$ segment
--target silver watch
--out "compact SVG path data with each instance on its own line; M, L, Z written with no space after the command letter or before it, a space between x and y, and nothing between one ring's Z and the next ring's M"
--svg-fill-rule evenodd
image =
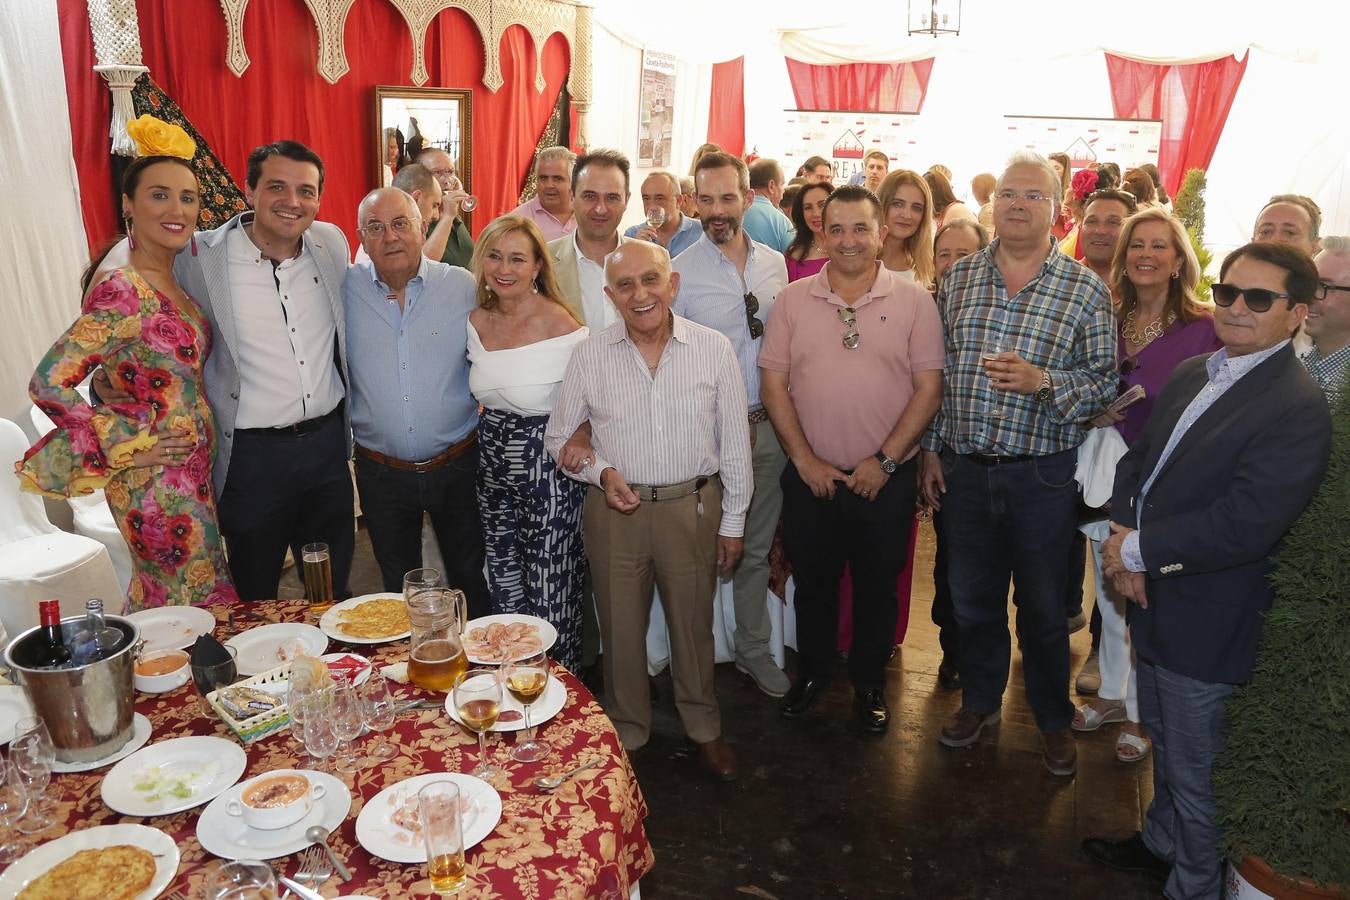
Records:
M898 462L886 456L884 452L879 449L874 455L880 465L881 470L888 475L894 474L898 467Z

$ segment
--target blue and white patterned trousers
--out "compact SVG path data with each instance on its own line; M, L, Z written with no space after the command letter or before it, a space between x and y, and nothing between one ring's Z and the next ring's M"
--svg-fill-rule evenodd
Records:
M480 447L477 492L486 550L489 590L494 614L509 613L535 615L548 621L558 630L558 639L549 652L551 657L574 672L580 664L583 590L586 562L580 524L585 486L562 473L542 444L548 416L526 417L504 411L484 409L479 426Z

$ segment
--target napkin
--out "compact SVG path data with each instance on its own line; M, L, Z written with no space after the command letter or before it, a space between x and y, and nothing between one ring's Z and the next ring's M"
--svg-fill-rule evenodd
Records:
M407 671L408 667L408 662L401 662L385 666L380 669L383 676L400 684L407 684L409 680Z

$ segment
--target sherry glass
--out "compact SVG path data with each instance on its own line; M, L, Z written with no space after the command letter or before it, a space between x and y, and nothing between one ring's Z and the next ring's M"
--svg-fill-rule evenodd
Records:
M1010 340L1001 332L996 331L989 334L983 345L982 359L987 361L996 360L1004 353L1011 352L1013 348ZM995 400L985 402L985 415L992 419L1007 419L1007 413L1002 407L1001 401ZM1000 390L991 384L991 390Z
M535 731L530 722L530 707L547 689L549 678L549 662L545 653L540 651L506 665L506 686L514 698L521 703L524 711L524 740L517 743L511 754L512 759L522 762L537 762L546 758L551 754L551 745L536 739Z
M653 207L647 211L646 218L646 224L650 227L658 230L666 223L667 219L666 209L659 207Z
M487 758L485 733L496 723L502 701L502 687L499 670L479 668L466 671L457 679L453 688L453 700L460 719L466 728L477 733L479 748L479 765L469 774L488 782L503 771L490 765Z
M355 772L358 767L353 742L363 734L365 722L362 700L346 676L339 676L336 685L333 696L333 726L339 740L338 752L335 758L335 768L345 772Z
M387 734L396 722L396 707L394 697L384 676L378 670L373 672L368 680L358 688L362 702L366 726L380 735L371 753L377 760L388 760L396 756L398 752L388 739Z
M19 823L19 830L26 834L38 833L56 822L54 804L46 800L45 793L50 781L56 754L47 726L41 717L27 717L18 722L15 729L15 736L11 744L11 761L16 768L29 800L27 814Z
M313 770L331 773L327 760L337 750L339 738L333 722L334 692L331 687L316 692L304 701L304 740L307 751L314 761Z
M4 837L0 837L0 864L9 864L22 857L28 848L15 826L16 822L22 817L30 802L17 768L11 761L0 758L0 824L6 833Z

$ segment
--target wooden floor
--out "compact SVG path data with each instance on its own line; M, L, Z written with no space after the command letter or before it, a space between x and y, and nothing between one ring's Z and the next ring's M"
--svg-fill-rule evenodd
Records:
M1019 656L1016 651L1001 724L972 749L950 751L936 742L941 725L959 705L959 692L944 692L935 681L940 652L930 619L932 534L926 525L918 543L918 563L908 636L889 666L887 694L894 718L889 732L880 739L854 735L845 728L853 697L842 668L830 692L800 721L781 718L776 704L730 665L718 666L717 683L725 736L738 753L741 776L734 784L717 784L706 778L686 750L667 675L660 676L653 739L632 759L651 812L645 826L656 854L656 868L640 885L645 900L684 898L959 898L1085 900L1140 900L1162 896L1157 885L1143 877L1113 873L1088 861L1078 848L1083 836L1136 831L1152 792L1149 762L1127 767L1113 759L1114 725L1078 738L1079 770L1074 778L1051 777L1040 761L1040 737L1023 696ZM351 585L355 595L381 589L365 531L360 532ZM1087 630L1072 637L1074 672L1088 650ZM289 576L283 595L299 593Z

